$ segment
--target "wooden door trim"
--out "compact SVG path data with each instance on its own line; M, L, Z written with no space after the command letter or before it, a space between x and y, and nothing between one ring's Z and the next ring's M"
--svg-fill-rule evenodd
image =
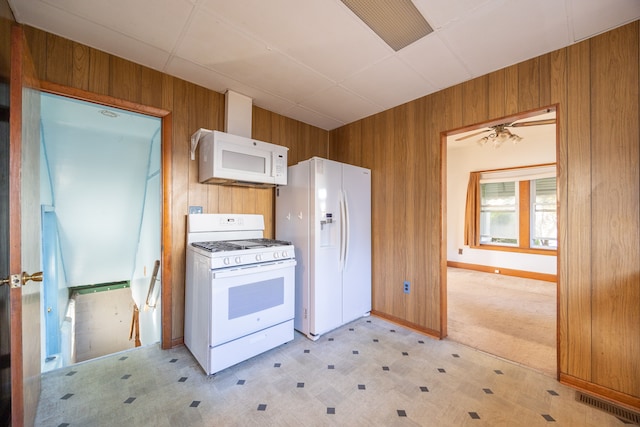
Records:
M173 237L171 220L172 206L172 130L172 111L132 102L106 95L99 94L46 81L40 81L40 91L116 108L156 117L161 119L162 142L161 146L162 164L162 238L161 251L162 278L161 295L162 306L161 319L161 345L164 350L172 347L176 344L172 341L172 257L171 250Z
M20 113L10 113L9 136L9 177L9 274L17 274L22 271L21 258L21 181L10 177L20 177L22 141L22 112L23 58L25 45L22 29L17 26L13 26L11 32L11 43L10 104L11 111ZM11 399L11 412L12 426L22 425L24 421L24 395L23 372L22 333L21 325L22 321L22 295L21 288L10 288L10 326Z

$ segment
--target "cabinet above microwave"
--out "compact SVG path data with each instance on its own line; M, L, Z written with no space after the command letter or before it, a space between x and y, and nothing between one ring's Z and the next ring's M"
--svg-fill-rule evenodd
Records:
M191 157L194 161L196 148L199 144L199 182L203 183L259 187L270 187L287 184L287 158L288 148L286 147L223 132L200 129L191 136Z

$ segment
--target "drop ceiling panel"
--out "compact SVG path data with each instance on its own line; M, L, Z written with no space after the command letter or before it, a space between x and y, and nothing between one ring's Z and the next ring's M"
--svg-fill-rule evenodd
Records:
M619 25L620 22L631 22L640 18L640 1L636 0L568 0L573 23L573 40L579 41L608 30Z
M434 29L439 29L454 21L459 20L461 16L472 15L476 9L494 0L450 0L446 1L438 0L414 0L414 3Z
M471 79L472 75L464 65L442 41L437 34L433 34L404 49L399 53L399 57L417 72L421 74L424 79L431 83L436 90L443 89L454 85L460 82ZM430 52L426 56L425 52Z
M424 79L415 71L395 56L390 56L384 60L356 74L342 83L343 86L361 96L386 109L399 105L411 99L417 98L419 94L426 94L434 91L435 87Z
M393 51L338 1L308 0L303 2L296 0L281 0L265 2L231 2L223 0L206 0L203 5L212 15L223 16L227 23L250 33L257 39L317 71L334 81L339 82L367 65L378 61Z
M298 105L297 105L285 111L283 115L323 129L333 129L342 126L346 123L324 115Z
M360 97L353 93L339 86L333 86L326 90L317 93L305 100L304 106L312 110L317 111L326 116L334 118L344 123L349 123L383 110L381 107Z
M293 102L297 102L317 90L329 86L334 83L316 72L246 34L240 32L228 24L217 19L202 9L194 18L180 45L176 50L177 56L201 65L220 74L249 86L261 89L265 92L284 97Z
M155 0L120 0L98 1L74 0L45 0L41 2L61 10L72 10L73 14L90 22L101 26L110 28L114 31L144 42L160 49L170 52L187 21L193 9L193 5L188 0L163 0L159 2Z
M471 71L474 76L479 76L487 73L557 49L570 43L564 3L553 0L545 0L535 1L519 0L506 2L501 1L489 3L477 9L473 15L466 16L440 31L440 35L443 40Z

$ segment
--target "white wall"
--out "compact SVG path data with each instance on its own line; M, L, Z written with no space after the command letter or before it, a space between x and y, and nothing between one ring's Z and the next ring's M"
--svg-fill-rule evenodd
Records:
M139 309L139 318L140 338L142 345L147 345L161 341L161 303L160 299L162 282L161 269L158 275L153 294L150 303L156 307L149 307L145 305L155 261L161 259L161 196L160 151L161 143L160 136L158 132L152 140L152 150L146 189L144 207L139 240L135 262L135 267L131 279L131 290L132 296Z
M556 256L529 254L479 249L474 249L464 245L464 221L467 186L470 172L548 163L554 163L556 154L555 125L538 126L536 137L526 137L524 127L512 131L525 137L519 144L506 143L497 149L487 146L483 147L473 142L479 138L469 138L466 144L461 144L453 141L461 135L449 136L447 155L447 261L504 268L549 274L556 274ZM463 249L463 255L458 254L459 248ZM455 148L460 145L464 148Z

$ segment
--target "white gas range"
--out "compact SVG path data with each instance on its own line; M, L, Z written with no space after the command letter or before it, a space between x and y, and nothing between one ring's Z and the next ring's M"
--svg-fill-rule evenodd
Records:
M293 245L287 242L263 238L264 222L262 215L214 214L188 214L186 260L185 307L185 344L208 375L212 374L294 339L293 325L295 292L294 271L296 263Z

